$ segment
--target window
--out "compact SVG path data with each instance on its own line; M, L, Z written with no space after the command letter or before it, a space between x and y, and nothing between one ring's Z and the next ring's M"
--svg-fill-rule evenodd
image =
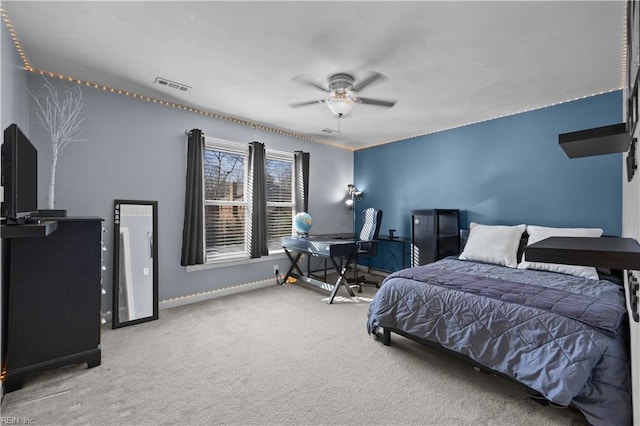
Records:
M204 156L205 216L205 246L207 262L212 262L247 258L247 237L250 233L251 219L249 212L250 201L246 196L248 169L248 146L240 144L207 138ZM293 154L267 149L265 163L267 194L267 225L269 253L281 251L280 237L292 234L293 196Z
M265 166L266 180L268 244L270 254L277 251L283 251L280 243L281 237L292 235L292 223L294 207L293 198L293 163L291 157L287 159L267 149L267 156Z
M207 262L221 259L246 257L247 252L245 239L247 203L245 199L245 183L247 179L246 163L247 153L232 146L225 146L219 143L216 148L207 142L205 149L203 170L204 174L205 200L204 204L205 212L205 248Z

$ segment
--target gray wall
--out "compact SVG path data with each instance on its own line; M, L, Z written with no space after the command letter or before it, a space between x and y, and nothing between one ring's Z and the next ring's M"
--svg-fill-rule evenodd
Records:
M26 91L24 90L26 82L26 74L22 67L22 63L10 37L9 33L5 25L1 25L0 34L0 96L1 100L0 105L0 119L2 132L9 124L16 123L28 137L28 118L26 103ZM5 244L0 244L0 259L2 259L0 279L0 288L4 288L4 277L7 266L4 262L4 256L2 256L2 246ZM2 320L3 315L2 308L2 293L0 290L0 331L3 327ZM4 343L0 341L0 348ZM1 359L5 359L3 353Z
M111 309L110 292L113 238L112 211L114 199L158 200L159 299L164 300L273 277L273 265L278 264L281 270L289 262L284 258L242 265L188 272L180 264L185 184L186 129L200 128L207 136L248 143L254 139L254 130L249 127L81 85L84 101L83 112L86 118L83 124L81 137L88 140L68 148L59 159L56 182L56 208L66 209L71 216L98 216L105 219L107 251L105 259L108 269L103 275L109 293L103 302L103 309ZM314 218L314 233L351 231L351 216L343 204L347 184L353 180L353 155L351 151L258 130L255 137L269 147L290 151L301 150L310 152L310 201L309 212ZM50 142L32 107L30 119L30 139L39 151L39 205L45 209L51 161ZM33 92L42 90L43 76L29 72L28 83ZM59 87L72 84L51 78L51 82Z
M1 25L2 29L0 34L1 56L1 76L0 80L1 94L1 104L0 111L2 126L2 130L12 123L16 123L28 138L28 127L27 94L25 90L27 77L27 73L24 71L22 62L14 46L9 33L5 25Z

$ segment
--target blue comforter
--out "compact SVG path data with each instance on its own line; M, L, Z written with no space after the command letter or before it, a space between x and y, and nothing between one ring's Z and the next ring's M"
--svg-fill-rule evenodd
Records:
M619 285L603 280L598 281L543 271L521 270L448 258L432 264L399 271L388 276L374 298L369 311L368 332L373 334L378 327L395 328L414 336L434 342L468 357L482 365L506 375L540 393L555 404L566 406L573 402L591 424L631 424L630 370L627 347L627 323L623 289Z

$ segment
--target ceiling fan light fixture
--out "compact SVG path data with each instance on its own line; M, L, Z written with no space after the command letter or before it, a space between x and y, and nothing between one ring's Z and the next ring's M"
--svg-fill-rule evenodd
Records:
M354 101L349 98L345 97L336 97L338 98L333 98L326 101L326 104L333 114L339 116L344 116L350 112L354 105Z

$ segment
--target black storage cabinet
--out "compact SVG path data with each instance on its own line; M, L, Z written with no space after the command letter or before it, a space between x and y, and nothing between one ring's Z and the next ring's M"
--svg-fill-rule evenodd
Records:
M460 240L459 209L420 209L411 211L411 266L413 267L434 262L445 257L459 254L460 250Z
M3 226L3 280L3 367L5 393L22 388L24 377L38 370L58 367L70 364L87 363L88 367L93 367L101 364L100 335L101 319L100 315L102 248L102 218L56 218L57 229L45 236L20 236L40 226L13 227L9 229ZM10 232L18 235L6 239Z

